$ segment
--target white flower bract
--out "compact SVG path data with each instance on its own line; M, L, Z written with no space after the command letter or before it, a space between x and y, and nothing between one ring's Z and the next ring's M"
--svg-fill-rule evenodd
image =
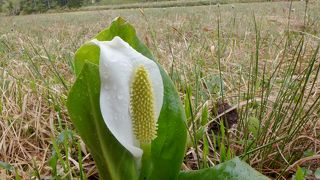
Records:
M101 84L100 97L100 107L103 118L108 128L114 136L134 157L138 159L142 157L143 151L140 147L139 143L134 135L132 121L130 113L130 88L136 67L143 65L149 74L150 80L152 84L154 99L155 120L157 121L159 117L163 102L163 83L159 68L155 62L133 49L127 42L123 41L120 37L116 36L110 41L99 41L95 39L90 42L100 47L100 62L99 67Z

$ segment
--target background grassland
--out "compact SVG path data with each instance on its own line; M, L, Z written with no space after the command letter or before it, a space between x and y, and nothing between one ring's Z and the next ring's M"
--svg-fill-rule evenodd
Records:
M56 176L62 178L95 176L97 172L89 153L70 123L65 104L68 91L75 79L72 60L75 52L81 45L107 26L117 16L122 16L135 26L139 37L145 42L168 72L178 88L185 106L191 135L186 160L181 169L186 170L207 167L224 161L236 155L240 156L259 171L271 177L289 178L294 174L298 166L304 167L312 178L320 163L319 80L319 54L317 49L320 39L320 2L310 1L306 9L306 2L276 2L231 4L207 6L142 9L124 9L103 11L86 11L67 13L34 15L11 17L0 17L0 90L1 96L0 113L0 160L11 165L5 170L0 170L0 177L11 177L17 174L26 179L34 178L45 179ZM220 98L237 108L239 115L238 124L225 132L213 136L209 125L211 121L217 121L215 104Z
M171 3L178 2L182 3L195 2L209 2L215 3L220 2L218 3L228 2L232 1L236 3L237 2L251 2L247 0L100 0L99 3L100 4L111 5L120 4L124 4L141 3L157 3L165 1L167 1L167 3ZM266 0L255 0L258 1L268 1Z
M142 8L157 8L176 7L197 6L211 5L222 4L239 3L260 2L268 2L268 0L173 0L167 1L163 0L157 1L138 1L136 0L130 1L123 0L125 1L119 1L115 2L109 1L101 1L93 5L85 6L79 9L82 10L98 10L117 9L121 9Z

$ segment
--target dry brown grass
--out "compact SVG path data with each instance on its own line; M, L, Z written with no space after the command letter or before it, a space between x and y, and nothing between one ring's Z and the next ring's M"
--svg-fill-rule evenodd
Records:
M73 68L71 63L75 50L110 23L115 16L122 16L135 26L140 37L156 55L161 63L170 74L183 97L186 83L193 86L195 81L194 68L195 64L201 65L202 81L218 76L219 72L217 68L217 55L210 52L210 47L217 44L217 6L205 6L194 8L145 9L142 14L140 10L118 10L34 15L15 17L0 17L0 88L1 100L0 111L0 161L11 164L24 179L37 179L37 170L41 179L49 179L52 174L52 170L49 163L53 150L53 140L61 139L61 133L73 129L66 112L65 103L68 91L74 80ZM239 102L239 88L241 93L245 92L247 88L247 75L251 58L255 50L255 34L252 15L254 10L258 24L261 25L261 46L259 54L261 60L259 66L267 65L268 72L275 68L275 64L282 59L289 3L285 2L278 3L259 3L224 5L220 6L222 14L221 35L224 47L221 57L223 76L225 84L225 98L235 106L240 105L243 99ZM272 150L266 157L262 152L253 154L247 162L265 174L273 176L281 172L281 166L289 165L287 176L296 171L297 165L314 169L319 167L320 142L319 138L320 132L319 111L314 111L308 124L290 141L281 149L282 142L272 143ZM301 59L301 71L319 41L320 34L319 11L319 3L311 4L308 14L310 24L304 27L304 2L295 2L291 20L293 44L297 42L299 31L304 31L305 39L304 55ZM70 166L70 170L75 179L79 173L79 164L77 143L80 143L86 176L96 175L96 170L88 152L78 136L75 133L73 139L69 141L69 159L64 159ZM242 154L244 147L238 140L244 138L244 133L233 127L229 132L233 138L231 145L234 154ZM289 162L281 156L303 152L311 149L315 155L305 157ZM12 178L15 173L0 170L0 179ZM318 81L310 103L319 96L320 81ZM269 137L282 136L286 131L273 132L268 130ZM58 174L62 176L67 175L61 161L58 167ZM219 155L216 151L210 159L212 165L219 161ZM274 95L270 96L269 113L272 112L272 102L276 98L276 91ZM209 101L213 101L220 97L218 93L213 92ZM287 55L284 60L289 60L294 50L294 44ZM192 148L186 155L192 154L190 160L196 157ZM60 143L61 153L64 158L66 150ZM198 110L207 100L203 98L198 106ZM190 164L186 163L185 169L191 169ZM207 93L209 87L204 87L203 92ZM239 75L239 67L243 69ZM198 150L202 152L201 145ZM283 126L281 130L287 129Z

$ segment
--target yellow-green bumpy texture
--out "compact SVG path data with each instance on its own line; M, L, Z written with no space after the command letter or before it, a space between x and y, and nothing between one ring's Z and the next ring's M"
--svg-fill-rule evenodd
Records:
M152 89L152 85L147 71L143 65L141 65L136 68L133 78L131 86L130 108L132 121L133 121L133 131L135 136L140 143L145 144L150 144L152 140L156 138L157 134L157 126L155 116L154 97Z

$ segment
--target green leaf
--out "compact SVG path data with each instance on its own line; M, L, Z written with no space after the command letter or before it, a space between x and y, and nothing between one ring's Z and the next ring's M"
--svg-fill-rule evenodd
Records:
M66 141L71 141L73 138L73 132L70 130L64 130L58 135L57 139L57 143L60 144L61 144Z
M255 138L258 136L259 126L260 122L258 118L254 117L249 117L248 124L249 133L250 131Z
M67 104L69 114L73 123L83 140L85 142L93 157L99 170L100 179L112 179L116 180L125 179L136 179L137 173L134 160L130 153L118 142L105 125L100 110L99 102L100 90L100 85L99 70L97 65L90 63L85 63L81 72L78 77L69 94Z
M21 180L22 179L19 175L16 169L15 172L15 180Z
M213 167L194 171L181 172L179 175L178 179L181 180L212 180L212 179L219 180L226 180L224 179L233 180L265 180L270 179L265 176L261 174L257 171L244 162L242 162L239 158L235 158L231 160Z
M1 161L0 162L0 169L4 169L10 172L14 172L15 176L14 174L15 178L15 180L20 180L21 178L18 173L16 169L13 168L13 166L5 162Z
M183 108L181 103L180 98L172 82L164 70L160 67L162 77L164 86L164 99L163 104L158 121L158 130L157 132L158 136L152 143L152 152L153 170L149 179L155 180L170 179L176 179L180 170L182 162L184 157L186 146L187 129L186 128L186 120Z
M208 105L209 104L205 103L202 110L201 119L201 125L204 126L208 121L209 116Z
M314 173L314 174L316 178L316 179L320 179L320 168L317 168L315 172Z
M154 59L151 52L149 50L143 43L142 44L136 35L136 34L135 30L132 25L131 25L126 21L120 17L118 17L112 22L110 26L95 36L93 39L96 39L100 41L108 41L112 40L115 36L119 36L120 37L136 50L145 56L151 59ZM79 48L75 54L75 69L77 76L81 72L82 68L86 61L87 61L91 62L95 64L99 64L100 51L99 47L96 46L92 44L85 44Z
M304 180L305 178L305 174L301 168L299 166L298 168L295 175L293 179L298 180Z
M220 147L220 162L225 162L227 158L226 148L223 140L220 144L219 149Z
M193 131L192 133L188 133L187 140L187 148L193 147L194 146L194 142L199 142L199 140L200 140L204 137L206 130L205 126L200 126L198 130L196 130L195 134L196 134L194 138L192 135ZM195 137L195 141L194 139Z
M13 172L13 167L9 164L5 162L1 161L0 162L0 169L4 169L11 172L12 170Z
M75 84L70 93L68 100L68 108L72 121L86 144L93 155L99 169L100 174L105 174L104 179L110 179L112 172L115 176L119 174L123 176L128 173L133 177L132 166L132 157L126 153L107 128L102 119L99 107L100 81L98 66L99 62L99 48L89 44L85 44L75 53L75 70L78 77ZM159 65L164 87L164 97L163 104L158 121L158 125L157 138L152 142L151 153L151 160L152 167L148 168L150 177L141 177L148 179L176 179L180 170L183 159L186 146L186 119L178 93L174 85L169 77L160 65ZM106 41L111 40L116 36L120 37L136 50L148 58L155 60L148 48L139 40L133 27L127 22L121 18L116 18L109 27L98 34L95 38L101 41ZM126 177L121 179L133 179Z
M186 89L186 92L184 100L184 106L186 118L189 124L190 120L191 122L192 110L192 104L190 104L192 95L192 91L189 89L192 89L188 86Z
M225 134L225 130L224 123L220 123L220 128L221 138L221 142L219 147L220 149L220 162L225 162L227 158L226 147L224 141Z
M307 150L303 152L303 156L306 157L312 156L316 154L314 151L315 150L309 149L307 149Z
M54 151L53 151L48 163L49 163L49 164L51 168L51 172L53 180L55 177L56 179L58 175L57 174L57 170L58 156L56 152Z
M209 144L206 136L204 134L203 139L203 151L202 155L203 159L203 166L201 167L208 167L207 162L207 157L209 153Z

